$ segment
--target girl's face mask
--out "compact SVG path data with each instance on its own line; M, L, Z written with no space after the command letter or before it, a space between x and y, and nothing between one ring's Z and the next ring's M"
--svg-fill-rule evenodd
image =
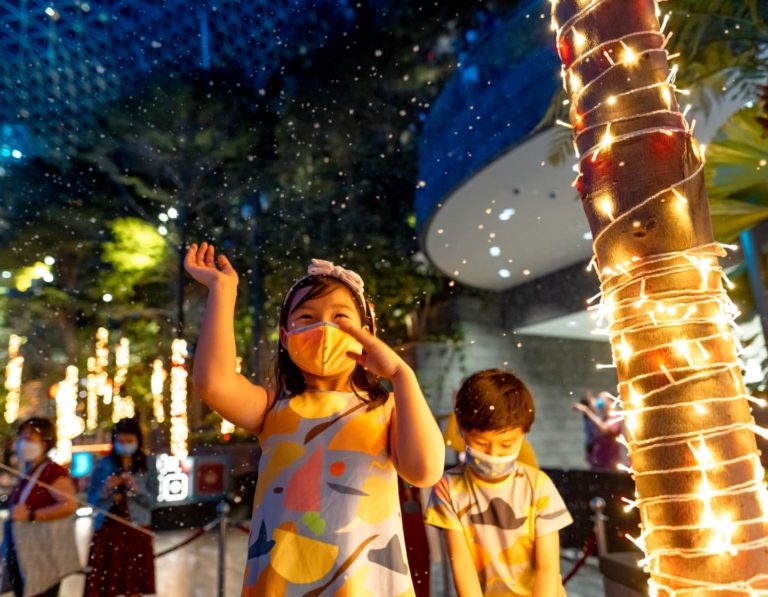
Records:
M138 444L134 442L124 443L126 442L115 442L114 449L117 455L122 456L130 456L137 452Z
M303 371L321 377L332 377L340 375L354 368L355 362L347 356L347 352L362 354L363 349L361 344L352 337L341 330L337 325L330 322L321 322L288 332L286 338L286 348L292 361Z
M36 441L32 441L25 439L18 439L15 446L17 458L21 461L27 463L36 461L44 452L44 446L40 443Z
M511 453L505 456L498 457L489 455L466 444L466 462L469 467L481 477L494 480L503 478L511 474L514 469L522 444L521 440L515 450Z

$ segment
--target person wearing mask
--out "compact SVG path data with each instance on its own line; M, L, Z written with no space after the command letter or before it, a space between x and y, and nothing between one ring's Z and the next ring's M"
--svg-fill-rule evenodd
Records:
M91 544L84 593L84 597L116 597L120 595L131 597L155 593L155 572L152 534L149 530L151 519L152 491L151 477L147 472L147 458L142 449L142 432L136 419L122 419L112 429L112 451L96 464L89 484L88 499L94 506L123 520L105 516L103 512L97 514L94 523L94 533Z
M46 418L34 417L22 422L18 428L15 452L22 473L10 496L8 503L10 515L4 526L2 551L3 563L3 589L12 590L17 597L36 595L40 597L54 597L58 595L62 577L80 568L76 550L71 553L74 542L74 528L70 521L77 508L75 485L66 470L47 456L56 444L56 431L54 423ZM39 530L45 530L46 541L40 541ZM46 529L40 525L50 525Z
M619 464L623 464L626 459L626 450L617 439L624 433L623 419L616 409L613 397L607 392L600 392L596 398L593 409L581 403L574 403L573 408L583 413L594 427L591 440L591 444L588 455L588 462L593 470L616 470Z

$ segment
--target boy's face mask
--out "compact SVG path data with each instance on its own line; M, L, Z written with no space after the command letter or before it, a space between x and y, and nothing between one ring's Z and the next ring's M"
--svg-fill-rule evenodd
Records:
M301 370L320 377L331 377L343 374L354 367L354 361L347 356L347 352L362 354L363 346L351 336L342 331L337 325L330 322L321 322L286 333L286 348L291 359Z
M500 479L511 474L515 467L522 444L522 439L512 453L504 456L492 456L473 448L467 444L465 449L466 453L466 464L482 477L490 479Z

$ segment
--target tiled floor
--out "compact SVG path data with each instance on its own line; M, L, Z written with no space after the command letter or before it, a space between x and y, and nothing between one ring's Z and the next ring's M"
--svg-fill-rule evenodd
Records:
M215 597L217 593L217 562L218 558L217 535L215 531L205 535L189 545L156 560L157 595L164 597ZM225 596L234 597L239 595L247 547L247 535L236 529L230 529L227 536L225 576ZM589 561L566 586L569 597L603 597L602 581L594 561ZM159 533L154 550L161 551L182 541L190 535L192 531L174 531ZM83 578L80 574L66 578L62 586L61 597L78 597L82 596ZM452 586L445 590L440 567L437 563L432 572L432 595L440 597L453 595ZM90 522L81 518L78 522L78 540L81 556L84 561L90 534ZM570 557L574 554L565 554L561 561L561 567L564 576L571 568L573 563Z

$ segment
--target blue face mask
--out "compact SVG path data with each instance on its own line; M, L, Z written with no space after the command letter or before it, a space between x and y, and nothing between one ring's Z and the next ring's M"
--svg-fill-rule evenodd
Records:
M505 456L497 457L489 455L481 451L474 449L467 444L465 449L466 455L466 463L472 470L484 478L493 479L500 479L511 474L515 467L522 444L522 440L513 452Z
M114 447L115 453L120 456L130 456L134 454L138 449L138 443L129 443L115 442Z

